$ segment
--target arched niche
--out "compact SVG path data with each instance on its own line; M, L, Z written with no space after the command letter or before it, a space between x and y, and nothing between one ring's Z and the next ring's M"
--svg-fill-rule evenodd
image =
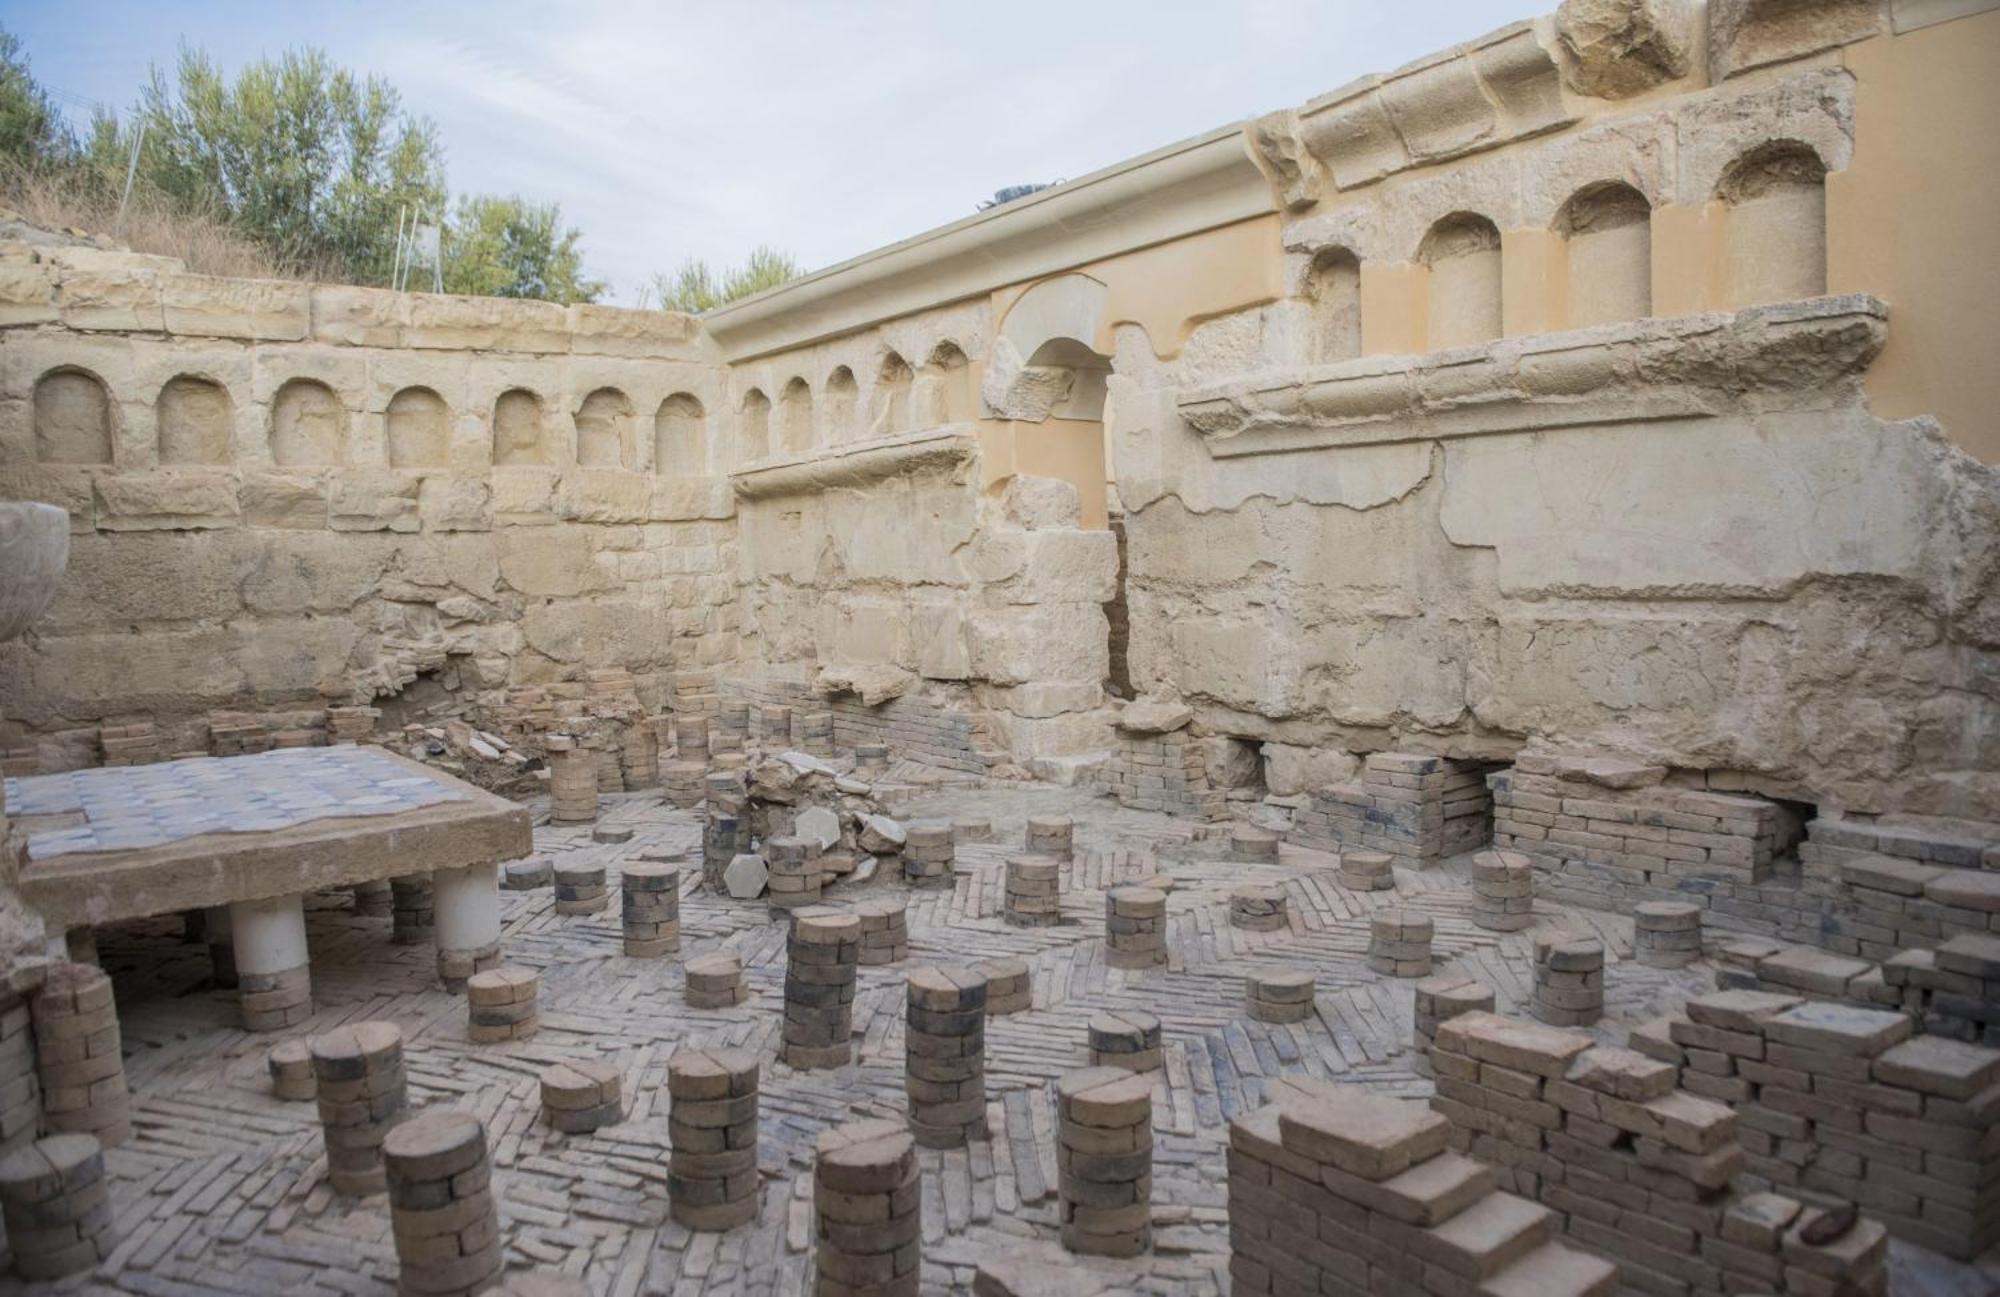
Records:
M1305 288L1310 311L1312 360L1317 364L1357 358L1362 353L1360 262L1355 253L1345 247L1328 247L1315 252L1308 270Z
M771 404L767 396L759 389L753 387L746 392L740 405L738 418L740 455L743 462L752 462L766 458L771 454L770 435Z
M178 375L163 386L155 405L158 462L163 466L224 465L233 459L234 404L226 388L212 380L190 375Z
M701 402L690 393L681 392L670 395L661 404L655 417L654 472L661 474L700 476L707 473L705 412Z
M631 403L621 390L607 387L594 390L586 396L574 415L576 438L576 462L581 467L629 468L633 466L632 432L633 414Z
M870 395L869 434L876 437L891 435L909 431L911 427L911 399L914 383L914 372L906 360L893 349L885 354Z
M783 452L790 454L801 453L810 449L813 443L813 397L809 386L802 377L794 377L782 389L778 404L780 447Z
M1553 229L1562 238L1566 256L1567 324L1571 328L1643 318L1651 314L1651 207L1644 195L1631 185L1615 181L1590 185L1573 194L1557 213Z
M112 403L107 387L94 373L75 367L60 367L42 375L33 390L33 424L36 458L43 463L106 464L113 463L115 434Z
M836 366L828 377L820 404L821 444L837 444L852 438L859 397L858 384L852 371L847 365Z
M391 399L384 414L388 459L391 467L408 468L442 467L448 463L451 437L451 411L441 396L428 387L415 386L398 391Z
M1727 206L1726 269L1730 304L1739 307L1818 296L1826 292L1826 248L1825 163L1811 147L1799 141L1785 140L1758 145L1731 164L1722 175L1715 195Z
M1497 226L1489 219L1473 212L1456 212L1441 219L1430 228L1419 247L1416 260L1427 268L1427 348L1435 349L1479 343L1499 338L1503 330L1501 240Z
M545 443L544 408L541 398L530 390L514 388L502 392L496 400L492 419L493 463L498 466L542 465L548 462Z
M1053 418L1095 421L1103 418L1111 360L1076 338L1058 337L1043 341L1028 358L1015 392L1023 398L1009 417L1031 421Z
M291 379L280 387L272 403L270 446L273 462L281 467L323 467L343 464L346 458L349 418L347 409L329 386L314 379Z
M969 361L964 352L953 341L947 340L936 344L917 377L914 392L917 424L922 427L969 421L977 417L976 403L972 388Z

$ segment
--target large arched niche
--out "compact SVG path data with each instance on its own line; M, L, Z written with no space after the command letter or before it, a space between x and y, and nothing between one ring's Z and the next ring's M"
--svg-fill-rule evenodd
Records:
M1721 176L1715 197L1726 205L1727 282L1730 306L1741 307L1813 297L1826 292L1826 164L1810 144L1786 138L1759 144L1734 160Z
M603 387L590 392L579 406L574 416L576 439L576 463L582 467L617 468L631 469L634 465L632 427L634 417L631 402L622 391L611 387Z
M273 462L280 467L320 468L345 464L349 426L349 412L331 388L315 379L295 378L280 386L272 402L269 444Z
M77 367L64 365L45 374L35 384L33 395L33 425L37 460L48 463L107 464L113 463L115 432L113 406L107 387L95 374Z
M665 398L655 415L654 473L667 475L698 476L707 473L706 417L704 408L698 398L687 392L677 392Z
M522 388L512 388L501 393L495 403L492 421L492 462L497 466L520 466L543 465L548 462L545 442L544 403L536 393Z
M1428 230L1417 252L1416 261L1427 269L1427 346L1430 350L1482 343L1501 337L1503 324L1502 285L1502 239L1495 222L1479 213L1459 211L1443 217Z
M386 446L390 466L400 468L432 468L445 466L449 459L452 430L452 416L449 406L439 394L428 387L412 386L398 391L388 403L385 413Z
M234 406L227 389L209 378L181 373L164 385L155 403L158 462L163 466L204 466L228 464L234 456Z
M1067 274L1036 284L1016 300L1001 321L981 391L987 417L999 422L1011 439L1011 461L1018 473L1061 478L1075 485L1081 498L1083 526L1100 528L1108 525L1105 438L1111 358L1096 347L1104 331L1107 286L1084 274Z

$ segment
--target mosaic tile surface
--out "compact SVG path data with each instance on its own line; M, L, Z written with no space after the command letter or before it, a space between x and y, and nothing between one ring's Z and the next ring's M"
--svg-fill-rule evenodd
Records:
M44 860L67 854L145 849L204 834L270 832L325 818L390 815L468 798L467 792L406 768L371 747L341 746L279 750L235 757L187 759L151 765L83 770L5 780L8 812L20 816L82 813L86 824L31 833L29 859Z

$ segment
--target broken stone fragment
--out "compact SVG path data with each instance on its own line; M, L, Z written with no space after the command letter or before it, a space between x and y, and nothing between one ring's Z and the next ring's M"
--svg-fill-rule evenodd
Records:
M1119 729L1132 734L1161 734L1180 730L1193 720L1192 709L1183 704L1157 700L1139 699L1127 704L1121 711L1117 723Z
M1565 0L1556 13L1556 27L1563 50L1569 57L1565 80L1574 92L1603 98L1623 99L1685 75L1689 69L1691 17L1685 0Z
M840 818L835 812L827 808L814 806L802 809L795 818L794 833L798 836L816 842L822 851L830 850L840 842Z
M885 815L872 814L862 817L858 842L861 849L871 854L899 854L907 839L906 831L901 824Z

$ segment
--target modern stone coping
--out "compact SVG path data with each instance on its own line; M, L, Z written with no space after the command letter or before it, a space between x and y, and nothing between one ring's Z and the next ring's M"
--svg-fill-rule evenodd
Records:
M523 807L407 758L376 748L291 748L229 758L200 758L143 766L105 768L8 780L8 804L29 836L29 858L18 888L52 928L92 925L525 857L533 850L530 812ZM83 821L87 838L72 826L38 832L35 820L44 816Z

